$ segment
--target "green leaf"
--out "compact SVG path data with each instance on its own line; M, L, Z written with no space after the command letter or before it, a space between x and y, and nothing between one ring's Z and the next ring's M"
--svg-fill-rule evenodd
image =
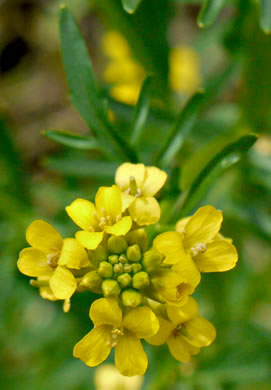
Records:
M122 0L122 4L125 11L129 13L134 13L138 7L142 0Z
M205 0L202 7L198 17L197 23L200 28L207 28L211 26L215 21L225 2L225 0Z
M152 78L150 76L145 79L141 89L140 95L136 106L134 111L134 115L131 128L132 128L131 133L131 144L136 145L139 143L144 127L148 114L150 105L151 89Z
M164 170L169 165L176 155L180 150L187 135L193 127L203 103L205 97L203 91L199 91L190 98L186 105L181 111L178 116L173 128L170 134L166 143L158 155L156 160L156 164L161 166Z
M96 140L92 137L79 135L67 132L56 130L46 130L41 133L45 136L45 137L63 145L73 148L86 150L101 149L101 147Z
M172 213L172 218L177 219L189 214L189 213L208 191L213 180L231 166L239 161L243 155L257 140L257 135L249 134L239 138L238 140L229 144L214 156L210 162L208 162L198 175L191 185L189 189L182 193L177 201Z
M260 25L262 29L265 33L270 34L271 32L271 4L270 0L260 0Z
M102 99L94 78L92 66L86 45L72 14L67 7L63 6L60 12L60 31L63 60L69 87L73 103L103 147L107 155L113 159L123 160L138 161L132 150L120 136L112 126L109 121L107 113L108 109L106 100Z

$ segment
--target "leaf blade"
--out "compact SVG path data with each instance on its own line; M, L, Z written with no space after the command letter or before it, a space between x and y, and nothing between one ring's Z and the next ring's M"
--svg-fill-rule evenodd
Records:
M268 0L260 0L260 25L262 29L266 34L270 34L271 32L271 2Z
M201 8L197 21L199 27L202 28L207 28L211 26L215 21L225 2L225 0L205 0Z
M131 14L132 13L134 13L140 4L142 0L122 0L122 4L125 11Z
M62 145L77 149L86 150L100 149L101 148L98 143L96 139L92 137L80 135L75 134L64 131L54 130L46 130L41 133L45 136L45 137Z

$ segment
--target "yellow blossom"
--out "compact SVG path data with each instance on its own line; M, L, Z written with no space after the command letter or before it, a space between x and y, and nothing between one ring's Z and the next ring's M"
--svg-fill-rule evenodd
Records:
M132 220L130 216L122 216L122 212L126 209L125 208L122 202L120 189L115 184L111 187L100 187L95 198L96 207L92 202L84 199L76 199L70 206L66 207L66 210L71 219L83 230L76 233L76 239L86 248L90 250L96 249L101 242L105 232L117 236L125 235L130 229L132 225Z
M23 249L20 254L18 261L18 267L21 272L26 275L39 278L37 285L42 286L41 295L47 299L69 299L76 289L77 285L76 280L73 274L69 269L78 269L89 266L89 262L87 254L85 250L75 239L71 238L63 239L55 228L46 222L41 220L36 220L28 228L26 232L26 239L31 247Z
M170 50L169 63L169 79L170 85L173 90L177 92L182 92L186 94L190 94L196 91L200 87L201 81L200 63L200 59L196 51L189 47L185 47L179 46Z
M167 174L156 167L147 167L143 164L138 164L124 163L117 169L115 179L116 183L122 191L122 201L128 208L129 213L134 221L140 226L154 224L160 219L160 207L158 202L154 197L163 186L167 179Z
M226 271L234 267L238 259L237 251L230 240L223 238L219 233L223 218L222 213L211 206L206 206L201 208L190 218L179 221L176 228L178 232L168 232L160 234L154 241L154 247L163 254L168 254L164 263L173 265L172 269L184 278L186 278L191 287L191 294L200 281L200 272L219 272ZM176 253L181 254L178 259Z
M75 345L73 353L75 357L79 358L86 364L91 367L97 366L107 359L113 347L115 347L115 363L117 368L121 374L126 376L143 375L147 368L148 360L139 339L153 336L159 330L159 323L155 315L150 308L144 306L133 309L123 316L122 311L116 299L112 297L108 298L102 298L93 302L89 313L90 317L94 324L94 329Z
M162 316L158 316L160 327L158 332L153 337L146 338L146 341L153 345L161 345L167 342L170 352L174 358L181 362L187 362L191 360L191 356L198 354L200 352L200 348L208 346L213 342L216 336L216 330L212 324L198 314L198 303L190 296L187 303L181 307L167 305L166 309L167 319L163 318Z
M96 390L139 390L143 382L143 376L126 377L120 374L113 364L105 364L98 368L95 373L95 380Z

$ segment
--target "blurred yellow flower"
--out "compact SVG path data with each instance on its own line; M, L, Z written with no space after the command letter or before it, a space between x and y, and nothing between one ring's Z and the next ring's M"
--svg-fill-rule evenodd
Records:
M153 345L161 345L167 342L170 352L174 358L181 362L187 362L191 360L191 356L198 354L200 352L200 348L208 346L213 342L216 336L216 331L213 325L208 320L198 315L198 305L194 298L189 297L187 303L181 307L167 305L166 309L167 319L163 318L162 316L158 316L160 327L158 332L153 336L145 339L146 341Z
M47 299L69 299L75 291L77 286L76 280L73 274L68 268L73 269L80 269L89 265L89 260L85 249L73 238L63 239L55 228L46 222L41 220L36 220L28 228L26 232L26 240L32 246L21 251L17 264L20 271L26 275L38 278L37 285L44 287L41 291L41 295Z
M106 365L101 366L96 370L95 375L95 380L96 390L140 390L141 386L143 382L143 376L126 377L120 374L114 365L108 364L104 364Z
M171 49L169 59L169 66L170 70L169 75L169 80L170 86L173 90L177 92L181 92L185 94L191 94L199 88L201 84L200 59L196 51L190 47L180 46Z
M125 206L127 206L129 213L134 221L140 226L154 224L160 219L160 207L158 202L154 197L157 193L164 185L167 179L167 174L156 167L147 167L143 164L138 164L124 163L117 169L115 179L116 183L122 192L122 200Z
M113 347L115 347L115 363L117 368L121 374L126 376L143 375L147 368L148 360L139 339L153 336L159 330L159 323L157 318L150 308L146 307L140 307L131 310L123 316L123 314L118 302L115 298L102 298L93 302L89 313L90 317L94 324L94 329L75 345L73 353L75 357L79 358L86 364L91 367L101 364L109 355Z
M126 216L122 217L122 213L125 209L122 204L121 193L120 189L115 184L111 187L100 187L95 198L96 207L92 202L84 199L76 199L70 206L66 207L67 213L76 224L83 229L83 230L76 233L76 239L86 248L90 250L96 249L103 239L104 232L118 236L125 235L130 229L132 225L132 220L130 216Z

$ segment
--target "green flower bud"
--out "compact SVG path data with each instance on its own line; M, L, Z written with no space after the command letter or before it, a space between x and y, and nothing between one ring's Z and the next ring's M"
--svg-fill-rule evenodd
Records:
M158 268L162 262L164 258L164 256L157 251L153 249L150 250L144 253L142 262L143 266L143 267L147 272L151 272Z
M132 268L132 272L135 274L141 271L142 269L142 268L141 264L137 263L135 263L131 265Z
M112 279L106 279L108 280L104 280L102 284L102 290L105 297L113 296L117 296L119 295L121 290L119 285L117 281Z
M98 274L96 270L86 273L80 283L81 288L82 287L84 287L96 293L100 293L101 291L101 285L103 280L101 276Z
M119 261L124 264L128 262L127 257L123 254L122 253L119 257Z
M98 270L98 274L104 278L108 278L112 277L113 273L113 269L112 265L109 262L103 261L99 264Z
M133 277L132 284L134 288L138 289L142 289L148 287L150 283L149 276L146 272L137 272Z
M118 263L119 261L119 256L117 255L111 255L108 257L108 261L113 265Z
M118 282L122 288L126 288L127 287L131 284L132 280L132 277L127 273L125 273L117 277Z
M124 238L122 237L115 236L111 236L108 240L108 248L111 253L119 254L123 253L127 249L128 245Z
M95 259L100 262L101 261L106 261L107 259L107 252L105 248L101 245L100 245L95 249L94 253Z
M132 272L132 265L130 264L124 264L124 271L129 273Z
M146 251L148 247L148 237L144 229L142 227L141 229L137 229L130 232L126 235L126 239L127 241L129 246L136 244L138 244L142 252Z
M121 295L121 298L123 305L129 307L134 308L138 306L142 303L142 298L143 300L141 293L132 289L127 289L123 291Z
M129 246L126 252L127 256L128 259L133 262L137 262L141 260L141 252L139 247L136 243L135 245Z
M124 268L123 265L124 264L119 263L117 264L115 264L113 268L114 272L114 274L119 274L123 273Z

